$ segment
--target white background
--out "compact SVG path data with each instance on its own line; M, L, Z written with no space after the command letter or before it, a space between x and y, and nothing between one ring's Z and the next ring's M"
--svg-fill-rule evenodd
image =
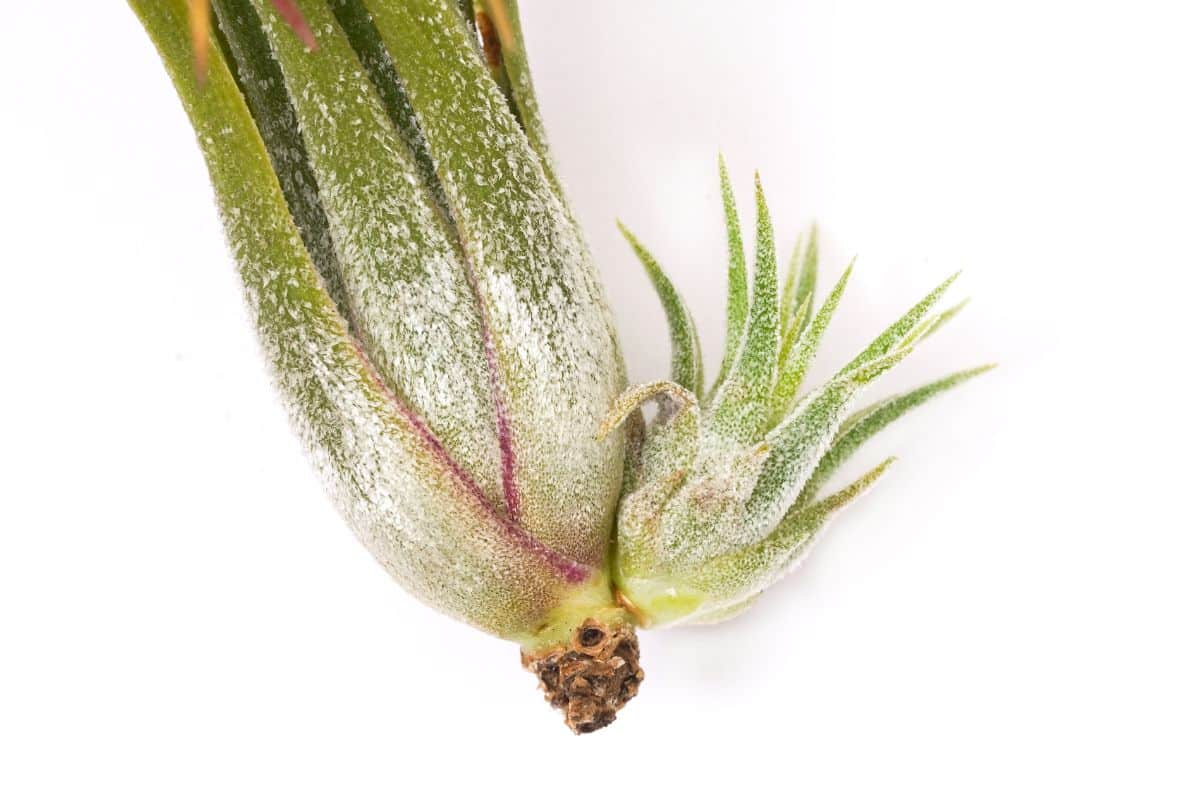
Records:
M634 381L661 377L667 369L666 330L650 287L611 223L618 214L653 248L693 305L712 369L721 349L724 255L714 167L718 148L727 155L747 211L754 168L761 169L783 247L814 217L823 225L827 277L857 253L859 265L820 366L826 372L949 272L966 268L956 295L975 298L967 313L886 381L890 391L986 360L1002 368L915 414L870 445L857 467L896 453L902 460L865 503L841 517L813 557L747 615L723 626L645 633L643 693L607 731L575 739L540 699L511 646L436 615L397 589L346 531L310 473L262 369L190 130L148 40L122 2L6 3L0 160L4 263L0 393L0 796L7 798L427 798L462 791L578 796L1029 797L1200 797L1199 527L1194 510L1200 129L1196 115L1197 23L1191 2L890 0L525 2L526 35L556 150L609 290Z

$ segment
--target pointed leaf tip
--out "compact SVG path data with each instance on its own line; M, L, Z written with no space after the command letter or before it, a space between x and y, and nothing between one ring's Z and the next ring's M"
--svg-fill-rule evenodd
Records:
M720 190L726 229L728 253L726 318L726 332L723 358L718 375L710 391L710 395L715 395L724 382L731 369L739 347L749 308L749 292L744 245L732 185L724 156L719 153L718 160Z
M994 368L996 364L986 364L948 375L907 392L891 396L861 410L847 419L807 482L797 502L807 505L838 468L843 464L869 439L909 412L947 391Z
M849 373L866 363L879 358L896 347L909 347L914 343L908 341L908 334L920 325L931 309L961 274L961 270L953 274L922 299L874 340L839 372L839 376Z
M618 220L617 225L641 262L658 295L667 319L671 343L671 379L690 391L703 392L703 367L699 337L692 317L677 289L655 259L631 231Z
M208 0L188 0L188 16L196 80L199 85L204 85L207 76L208 66L208 52L211 27L211 14Z
M721 438L748 446L766 432L771 391L775 380L782 338L774 232L762 185L756 172L755 264L752 295L747 319L740 332L740 338L724 382L717 386L712 404L713 412L709 431Z
M776 419L780 419L792 410L800 400L799 392L808 369L812 362L820 345L823 336L838 306L854 267L855 262L851 261L810 323L805 327L781 368L778 380L773 393L773 414Z

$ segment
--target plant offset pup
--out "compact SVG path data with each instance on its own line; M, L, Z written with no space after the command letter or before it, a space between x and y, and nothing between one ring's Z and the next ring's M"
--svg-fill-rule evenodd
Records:
M950 280L926 297L825 384L802 391L807 369L846 285L847 272L820 305L815 302L816 240L797 251L780 292L772 228L758 187L753 292L749 288L740 230L724 166L721 171L730 246L728 330L724 361L714 386L705 388L696 330L683 302L653 258L626 232L666 308L673 350L671 380L628 388L615 332L587 247L554 173L528 70L514 0L212 0L140 0L129 0L158 48L198 135L259 336L296 427L350 526L390 574L425 603L521 646L522 660L576 733L608 725L642 680L635 628L720 620L736 614L798 561L825 522L884 473L888 461L835 493L817 496L829 477L864 441L904 412L987 368L970 369L851 414L856 392L898 362L958 310L933 312ZM647 430L639 406L653 398L660 411Z

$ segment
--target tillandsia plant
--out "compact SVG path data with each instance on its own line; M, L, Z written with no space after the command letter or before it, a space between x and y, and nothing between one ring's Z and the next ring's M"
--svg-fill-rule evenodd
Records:
M815 312L816 239L797 251L779 292L772 230L760 186L753 293L725 166L721 170L730 245L728 333L721 373L706 390L695 325L661 268L630 235L667 312L673 350L671 380L628 388L612 319L583 236L554 172L530 77L514 0L211 0L129 0L158 49L197 134L259 338L295 425L348 524L387 571L422 602L520 646L523 662L576 733L605 726L643 680L635 628L720 620L740 611L799 559L824 523L881 476L889 461L839 491L818 498L822 485L862 442L903 413L986 368L963 372L850 414L858 389L893 366L957 311L933 312L949 281L924 299L825 384L804 391L806 371L845 287L848 270ZM660 411L647 431L639 406L653 398Z

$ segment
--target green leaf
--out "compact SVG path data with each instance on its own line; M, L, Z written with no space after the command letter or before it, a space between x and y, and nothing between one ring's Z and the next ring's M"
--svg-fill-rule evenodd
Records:
M693 393L670 380L631 386L614 401L612 409L601 424L597 438L604 438L623 423L641 419L640 414L634 415L635 411L648 401L655 400L658 405L658 413L642 443L638 479L639 483L653 483L672 473L690 468L695 458L699 425L699 406Z
M328 0L329 5L358 57L362 67L375 89L390 119L412 155L422 183L435 199L442 214L449 220L449 205L436 174L432 158L403 85L396 73L393 62L361 0Z
M495 391L505 412L511 450L512 487L519 496L519 518L554 549L591 564L604 559L620 487L623 444L617 436L595 441L596 426L626 382L610 314L591 257L571 217L558 196L528 138L481 59L457 5L438 0L364 0L406 90L444 187L486 328L495 365Z
M803 380L817 352L824 334L839 304L854 266L853 261L843 273L811 323L804 328L796 344L790 349L787 360L782 367L772 395L772 420L776 421L784 416L795 407Z
M750 447L721 453L719 459L708 459L689 472L687 482L661 512L662 532L660 549L663 570L669 574L691 565L700 564L747 542L745 522L747 502L753 493L771 453L768 445L761 442Z
M499 442L498 415L487 357L487 332L457 242L423 180L417 161L399 134L350 43L325 1L303 0L302 8L319 35L320 51L310 53L279 21L267 19L265 28L291 96L312 163L322 203L330 221L348 295L351 322L366 351L390 389L417 411L455 460L483 487L489 500L504 508L508 499L505 454ZM253 0L259 5L260 13L267 0Z
M896 461L895 457L889 457L850 484L816 504L796 507L786 515L769 538L762 543L763 550L773 556L774 571L761 576L770 584L782 577L797 565L820 531L825 527L835 514L863 495L880 478L887 472Z
M685 624L698 625L710 625L722 623L738 616L748 610L760 597L762 593L757 593L739 601L707 610L688 618Z
M756 174L756 198L757 212L754 292L748 320L733 368L714 398L707 437L714 442L731 442L742 445L748 445L758 440L767 428L771 394L777 372L781 340L777 269L773 229L761 183Z
M782 313L783 325L785 329L796 319L801 330L808 325L812 312L811 300L805 307L806 300L812 297L816 288L818 260L818 242L817 229L814 223L810 228L805 246L803 237L798 237L790 257L785 286L782 296Z
M911 350L900 350L858 367L855 371L837 377L809 394L783 422L768 434L766 442L770 449L770 456L746 508L745 522L742 527L746 541L756 541L774 527L793 503L835 437L840 425L848 415L849 405L859 390L907 357Z
M828 479L868 440L905 414L937 396L965 382L994 368L995 364L989 364L951 374L908 392L895 395L877 403L850 418L843 424L830 448L824 455L806 484L797 502L803 504L810 503Z
M835 513L857 499L889 469L895 459L888 459L850 485L818 504L790 511L767 537L751 545L737 549L704 565L695 573L683 579L690 591L699 591L707 595L707 602L701 607L704 613L683 622L705 622L719 616L722 610L734 613L745 608L757 595L784 576L797 564Z
M911 346L930 337L958 315L970 301L964 300L954 306L924 321L907 336L901 346Z
M312 259L342 317L349 319L350 307L328 221L320 201L317 183L279 65L275 59L257 13L248 0L213 0L213 7L219 26L217 31L236 66L235 77L262 137L286 200Z
M188 0L191 41L196 76L199 83L203 84L206 78L210 43L210 36L212 32L210 8L210 0ZM295 5L294 0L271 0L275 10L292 28L295 34L311 49L316 49L317 45L313 34L306 21Z
M630 386L615 399L611 409L602 421L595 436L598 440L607 437L618 427L637 409L650 400L655 400L659 403L660 417L667 418L672 416L681 408L696 407L696 400L694 394L684 386L672 381L659 381Z
M537 101L522 30L517 0L475 0L476 12L484 11L496 34L507 85L506 93L532 147L539 159L546 175L564 207L572 214L570 203L559 180L544 122Z
M840 374L846 374L871 361L879 358L889 352L902 343L908 333L920 323L960 274L955 273L921 300L896 322L887 329L841 370Z
M262 138L219 49L213 52L206 88L200 89L193 78L187 10L185 0L131 0L130 4L158 48L200 142L258 335L294 422L345 517L376 558L417 597L432 606L503 637L520 638L557 605L570 580L587 579L590 571L548 550L522 530L496 515L476 485L453 466L419 418L387 390L347 329L310 258L279 185Z
M812 303L812 297L810 293L802 302L799 310L785 327L781 344L780 355L780 370L786 364L794 346L801 332L806 326L806 318Z
M672 348L671 379L693 393L702 392L704 387L702 359L699 339L693 319L680 295L654 258L642 244L619 220L618 227L642 263L659 297L667 317Z
M749 301L747 273L744 248L734 194L724 158L719 156L719 170L721 191L728 243L727 302L727 319L724 356L718 376L709 394L714 396L722 385L736 358L746 322Z

